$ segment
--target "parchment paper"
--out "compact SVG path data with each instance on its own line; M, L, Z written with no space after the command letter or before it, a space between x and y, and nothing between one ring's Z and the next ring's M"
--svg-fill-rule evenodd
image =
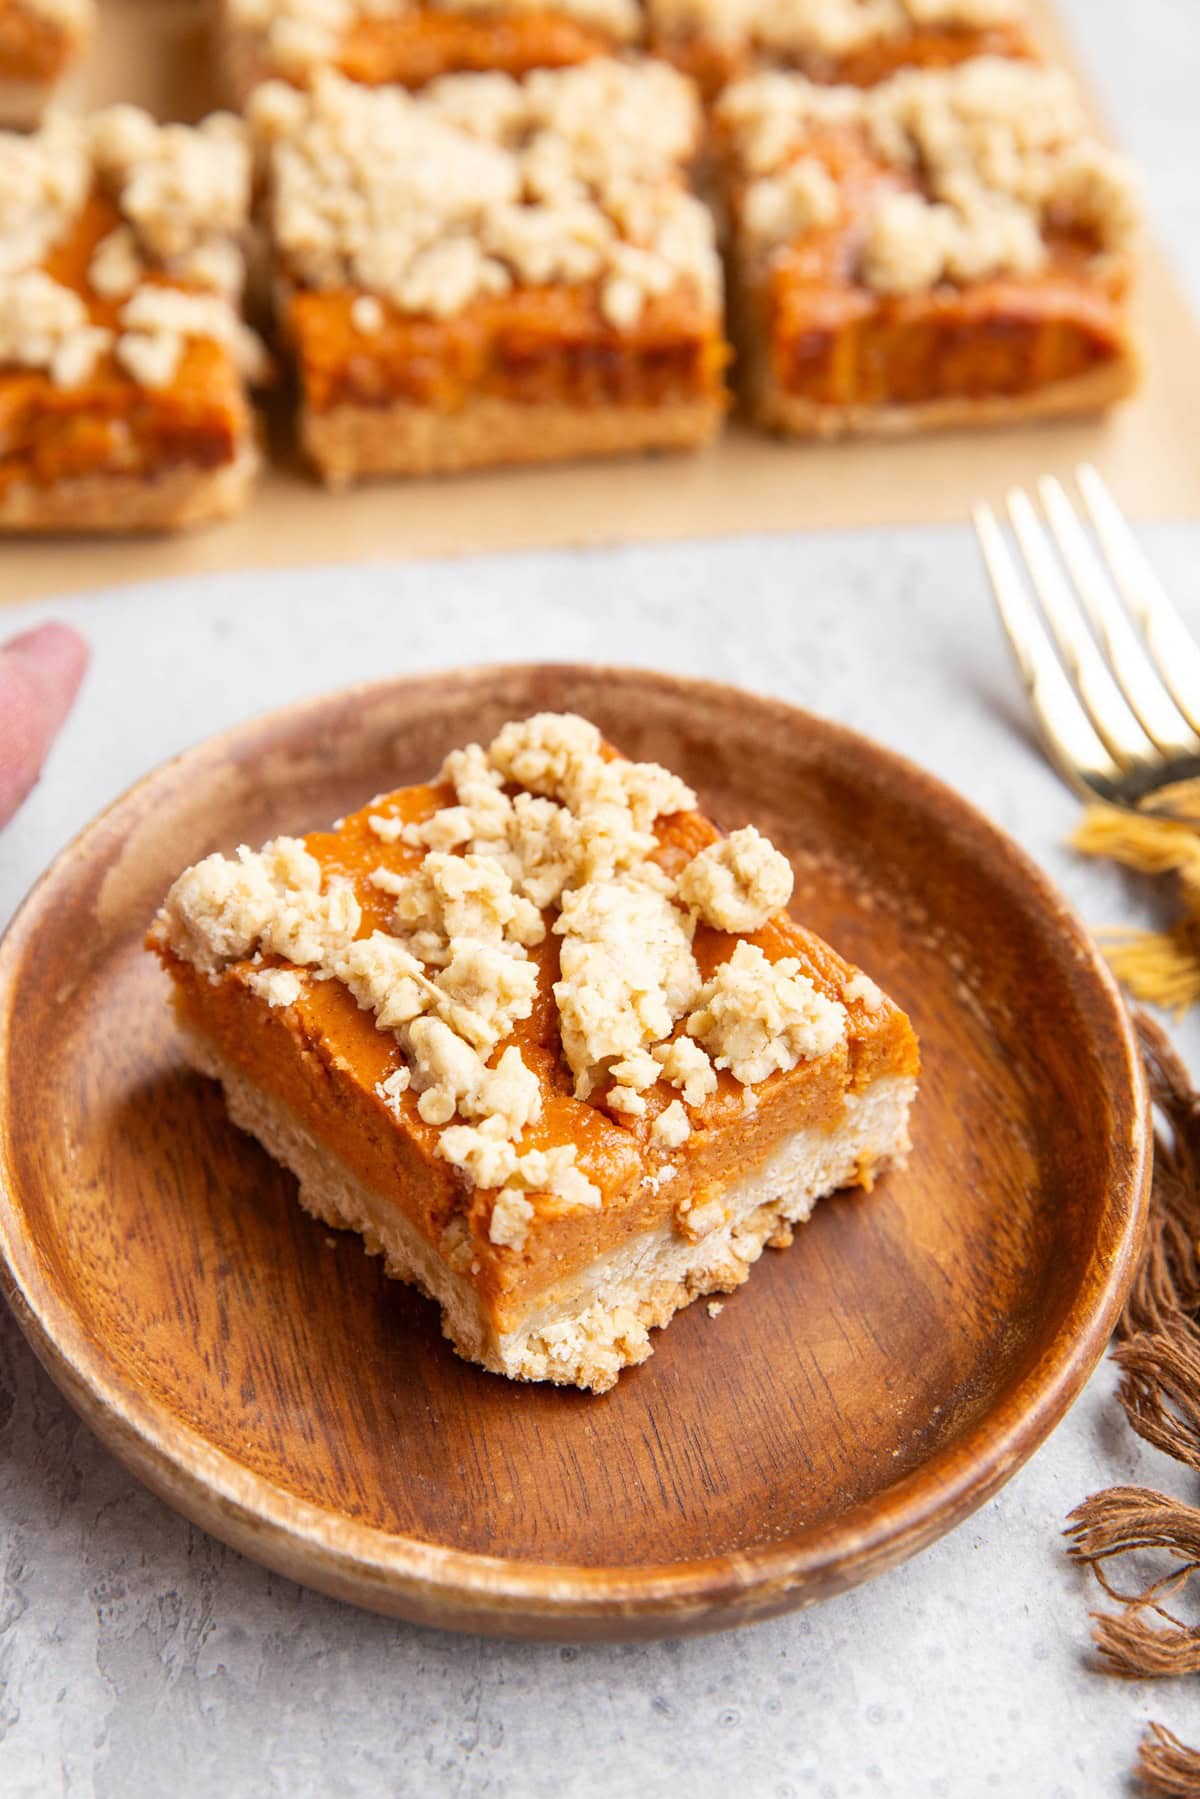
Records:
M1200 515L1200 333L1162 253L1151 242L1145 246L1137 309L1148 362L1142 394L1107 420L937 435L898 442L802 447L761 438L733 420L720 443L704 454L384 484L345 494L327 494L284 449L242 518L183 537L145 540L15 541L0 545L0 600L16 601L168 575L245 566L275 566L782 530L962 521L974 499L1001 497L1008 486L1093 460L1135 519ZM221 99L211 84L205 7L194 0L103 0L96 44L69 97L73 105L135 99L164 117L195 118Z

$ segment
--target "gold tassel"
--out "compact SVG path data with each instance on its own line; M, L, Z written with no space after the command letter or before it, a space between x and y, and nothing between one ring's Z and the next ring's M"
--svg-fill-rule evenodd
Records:
M1101 946L1116 976L1136 998L1181 1014L1200 1000L1200 833L1193 824L1131 813L1100 804L1089 805L1070 842L1082 855L1110 859L1136 872L1152 876L1173 875L1178 878L1186 911L1167 932L1116 930L1099 933Z

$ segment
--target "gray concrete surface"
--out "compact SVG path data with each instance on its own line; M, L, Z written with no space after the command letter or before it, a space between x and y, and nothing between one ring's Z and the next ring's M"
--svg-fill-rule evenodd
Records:
M4 1798L160 1799L161 1795L493 1795L500 1799L731 1793L786 1799L927 1795L1094 1799L1123 1793L1142 1721L1155 1715L1200 1739L1200 1714L1190 1688L1112 1683L1088 1664L1087 1587L1064 1561L1057 1532L1070 1505L1098 1485L1135 1479L1187 1491L1177 1467L1139 1445L1113 1417L1106 1369L1030 1466L973 1519L914 1563L822 1609L734 1635L632 1648L522 1648L427 1633L353 1612L270 1575L183 1523L130 1479L82 1427L40 1372L9 1317L0 1314L0 1788ZM1080 863L1061 847L1075 809L1034 748L967 533L952 531L765 540L635 551L213 579L3 613L6 631L52 614L77 621L95 644L96 666L41 785L0 842L0 921L71 832L151 764L231 720L340 682L469 659L601 657L719 676L808 705L871 732L961 787L1046 865L1092 921L1149 920L1161 902L1144 884ZM1194 183L1200 140L1194 101L1200 35L1193 0L1071 0L1068 7L1111 113L1152 178L1151 207L1199 299ZM1200 629L1200 526L1166 526L1146 534L1156 561ZM1200 1028L1186 1026L1178 1039L1200 1073Z
M80 1794L106 1799L158 1799L159 1794L482 1794L529 1796L738 1791L760 1795L1016 1794L1093 1796L1118 1792L1146 1714L1187 1722L1185 1693L1115 1684L1088 1668L1085 1585L1064 1562L1057 1534L1069 1506L1100 1484L1142 1478L1182 1490L1181 1474L1113 1422L1104 1372L1031 1466L972 1521L909 1567L814 1613L712 1640L624 1649L523 1648L444 1637L359 1615L272 1577L187 1526L134 1484L71 1417L6 1319L0 1331L0 1528L6 1560L0 1615L0 1789L5 1795ZM132 591L55 607L92 636L96 666L45 778L0 845L0 915L5 915L57 845L149 764L233 719L326 686L464 657L607 657L717 676L796 700L869 730L961 787L1049 867L1092 921L1152 916L1152 896L1114 871L1081 864L1061 847L1075 807L1026 735L1022 706L967 533L952 531L798 539L229 579ZM1200 627L1194 572L1200 529L1161 526L1148 536L1159 565ZM1200 1030L1182 1036L1200 1069ZM45 613L32 608L4 618L14 626Z

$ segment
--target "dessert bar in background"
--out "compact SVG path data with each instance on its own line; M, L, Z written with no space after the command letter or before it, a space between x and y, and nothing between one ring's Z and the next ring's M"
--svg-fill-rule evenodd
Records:
M597 59L570 70L446 77L414 96L397 89L368 89L326 70L308 91L267 83L251 99L251 124L266 150L268 228L274 259L280 333L300 372L302 446L327 482L700 445L715 435L725 411L722 281L712 216L688 186L687 166L699 143L702 122L692 86L665 64Z
M35 125L63 78L75 67L89 42L95 26L94 0L0 0L0 128L27 128Z
M726 89L716 107L716 124L733 235L732 303L741 384L754 420L767 428L801 436L908 431L936 426L985 424L1103 409L1133 390L1139 372L1128 309L1138 211L1127 164L1092 134L1072 80L1060 69L986 56L945 71L905 71L870 89L821 86L795 74L762 72Z
M496 0L481 6L477 0L219 0L218 39L224 78L231 97L242 103L256 83L274 77L305 85L318 69L331 67L366 85L398 84L415 89L444 74L493 70L519 76L537 68L565 67L623 49L639 39L644 25L640 0Z
M239 318L243 270L241 243L249 203L250 161L241 121L218 114L197 128L159 124L133 107L115 107L83 121L58 115L32 135L0 134L0 530L133 531L184 526L231 513L245 500L257 463L254 419L246 394L246 378L263 373L264 351Z
M717 92L725 83L758 67L788 67L818 82L870 85L907 66L946 67L979 55L1024 56L1033 54L1026 0L647 0L651 47L688 72L708 95Z
M700 1294L737 1288L767 1245L784 1246L821 1196L847 1184L870 1187L879 1168L906 1150L919 1058L910 1022L871 980L785 914L793 883L789 862L750 825L725 838L696 810L696 795L662 766L620 759L582 717L545 714L505 726L490 744L451 752L433 783L382 795L328 831L204 859L176 880L149 937L173 979L175 1007L196 1067L222 1080L231 1116L298 1176L301 1204L327 1224L356 1229L393 1275L417 1284L440 1304L445 1332L462 1355L506 1376L603 1390L652 1352L648 1333Z

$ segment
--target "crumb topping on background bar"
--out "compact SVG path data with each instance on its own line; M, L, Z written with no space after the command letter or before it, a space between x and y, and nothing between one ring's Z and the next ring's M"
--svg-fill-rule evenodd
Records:
M640 34L641 18L639 0L424 0L420 7L412 0L230 0L229 15L233 26L264 38L274 62L282 72L299 77L335 57L342 39L359 22L419 15L421 10L479 16L492 20L552 12L597 30L617 43L631 42Z
M710 212L687 188L682 169L698 143L699 115L694 90L664 63L626 64L600 58L575 68L535 72L519 81L503 74L447 76L413 96L398 89L365 89L326 69L307 92L270 82L256 91L249 110L257 134L269 147L273 235L289 280L314 289L360 289L405 313L450 317L482 296L508 293L515 285L598 284L603 314L616 329L634 325L648 299L685 285L714 307L720 303L721 275Z
M53 26L72 35L81 35L89 29L93 16L92 0L19 0L25 11Z
M765 49L794 54L847 55L877 41L903 37L916 29L979 30L1013 22L1026 16L1025 0L650 0L660 30L682 34L699 33L716 42L752 40Z
M965 283L1003 274L1034 275L1047 264L1047 229L1062 225L1092 238L1098 258L1125 255L1139 223L1134 184L1126 161L1092 136L1076 86L1063 71L1004 58L980 57L947 71L904 71L873 88L822 87L796 75L765 72L726 89L717 116L730 135L736 161L747 182L742 205L747 242L764 254L787 248L809 229L835 224L841 210L835 186L820 159L821 136L850 130L864 135L878 160L898 177L896 189L880 193L868 215L859 269L860 280L880 293L916 293L946 281Z
M240 239L248 218L251 158L243 126L232 115L216 114L199 126L161 125L135 107L116 106L85 120L56 116L29 137L0 132L0 365L46 370L57 385L72 387L88 382L102 357L111 353L122 370L145 387L164 387L172 382L190 338L221 343L248 376L262 374L262 347L237 314L244 271ZM106 195L121 221L97 246L88 269L88 284L98 299L118 304L116 327L93 324L84 297L40 268L54 247L68 238L93 191Z
M420 823L404 822L381 806L367 821L378 839L427 852L415 869L375 869L369 882L395 902L388 926L362 936L362 909L347 878L326 875L300 839L277 838L258 851L209 856L178 877L156 920L157 939L214 981L234 964L271 1008L295 1003L307 978L339 980L397 1043L404 1063L379 1084L379 1097L393 1111L414 1103L422 1121L439 1129L437 1152L478 1187L496 1190L491 1240L519 1250L535 1212L529 1194L547 1195L565 1209L598 1207L601 1194L577 1165L575 1145L521 1151L521 1136L542 1114L541 1086L510 1036L537 998L538 965L528 954L551 932L561 939L555 995L564 1057L574 1077L576 1095L632 1126L648 1112L646 1094L661 1083L675 1091L648 1126L647 1142L662 1153L677 1149L691 1133L689 1109L705 1104L724 1069L746 1088L835 1048L847 1031L845 1007L819 992L793 958L772 962L741 934L761 929L790 899L793 878L785 858L752 827L700 850L674 878L657 859L656 819L695 808L696 795L669 770L607 753L597 728L577 715L542 714L504 727L486 750L476 743L447 757L438 779L453 789L454 801ZM704 983L692 951L701 920L736 937L729 956Z

